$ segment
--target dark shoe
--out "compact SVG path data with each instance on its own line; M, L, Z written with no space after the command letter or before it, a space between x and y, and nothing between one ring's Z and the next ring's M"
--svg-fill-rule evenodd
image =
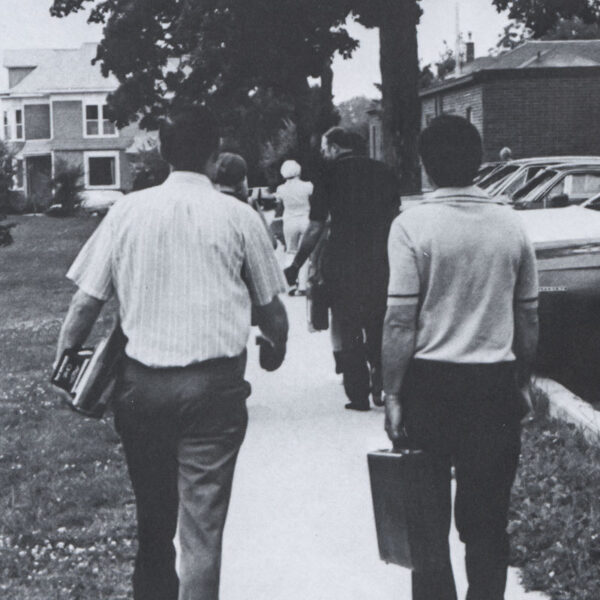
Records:
M384 406L384 401L381 392L373 392L372 395L372 401L375 407L380 407Z
M359 404L351 402L345 405L345 408L349 410L353 410L358 411L365 412L370 410L370 407L368 403L366 404Z

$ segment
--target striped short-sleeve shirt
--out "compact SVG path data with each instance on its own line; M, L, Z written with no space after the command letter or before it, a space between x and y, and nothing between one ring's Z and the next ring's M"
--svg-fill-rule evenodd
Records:
M251 305L265 305L285 289L284 279L263 224L251 207L215 190L208 178L195 173L178 171L172 173L164 184L128 195L116 203L80 252L67 275L84 293L105 301L115 292L118 299L122 328L128 339L126 350L128 356L150 367L169 367L184 366L213 358L237 356L245 348L249 336Z
M510 207L494 201L478 188L440 188L425 202L403 212L393 223L388 242L390 270L388 305L418 304L419 310L415 358L456 363L494 363L514 360L513 345L515 303L537 307L538 282L534 249L519 218Z

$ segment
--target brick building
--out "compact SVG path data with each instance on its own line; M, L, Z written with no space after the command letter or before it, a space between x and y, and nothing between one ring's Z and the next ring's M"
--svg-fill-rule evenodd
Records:
M13 188L34 200L37 206L47 205L51 197L50 182L59 162L81 165L84 175L84 182L86 190L127 190L131 188L132 173L126 149L130 147L140 132L135 124L118 130L105 116L106 96L117 88L118 82L113 76L103 77L99 65L91 65L96 53L96 44L85 44L77 49L12 50L4 53L4 66L8 69L9 89L0 95L0 114L2 118L0 138L7 142L15 154L16 175Z
M600 40L585 41L530 41L500 56L475 59L462 66L462 71L444 81L421 91L422 107L422 126L426 125L432 118L443 113L464 116L478 128L483 138L484 160L497 160L500 149L507 146L512 149L514 158L550 155L600 155Z
M501 147L510 146L514 158L553 155L600 155L600 40L578 41L529 41L511 51L496 57L475 58L472 43L467 44L467 63L462 65L460 73L453 73L443 81L421 91L422 127L439 114L456 114L469 119L482 134L485 161L497 160ZM370 153L373 158L380 158L381 123L378 106L369 112L370 139Z

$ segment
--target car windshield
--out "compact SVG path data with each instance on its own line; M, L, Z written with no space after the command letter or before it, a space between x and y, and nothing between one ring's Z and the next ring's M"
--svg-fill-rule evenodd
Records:
M512 197L513 202L525 199L528 195L540 186L550 180L557 175L557 171L552 169L546 169L538 174L522 187L515 192Z
M519 166L517 165L506 165L489 174L489 175L482 179L477 185L484 189L490 188L489 187L502 179L518 170Z

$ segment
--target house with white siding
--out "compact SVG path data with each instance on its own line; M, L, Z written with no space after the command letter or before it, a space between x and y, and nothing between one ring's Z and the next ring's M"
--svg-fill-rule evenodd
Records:
M0 138L8 144L15 154L16 175L14 181L14 189L35 200L37 205L47 205L51 197L50 183L57 165L61 161L82 166L86 190L130 190L132 183L131 167L126 150L140 132L135 124L119 130L106 116L106 96L118 87L118 82L114 76L103 77L98 64L92 64L97 48L96 43L87 43L76 49L9 50L4 53L4 66L8 71L8 89L0 94Z

